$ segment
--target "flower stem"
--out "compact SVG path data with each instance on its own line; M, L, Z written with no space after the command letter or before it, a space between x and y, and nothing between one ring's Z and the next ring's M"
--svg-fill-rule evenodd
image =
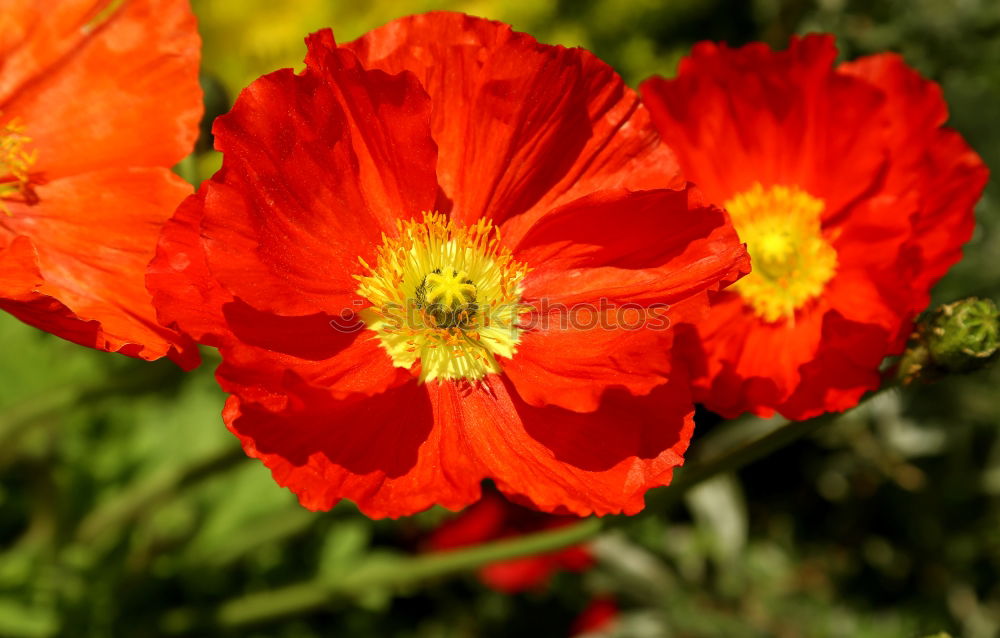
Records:
M297 615L325 607L338 599L347 598L378 589L399 590L426 580L472 570L494 562L553 551L580 543L596 536L602 527L600 519L589 518L571 525L463 549L435 552L413 557L393 557L362 565L356 570L340 575L336 579L319 577L309 581L271 590L249 594L223 603L208 622L218 626L230 628ZM198 618L189 610L176 610L165 618L164 627L173 633L188 633Z

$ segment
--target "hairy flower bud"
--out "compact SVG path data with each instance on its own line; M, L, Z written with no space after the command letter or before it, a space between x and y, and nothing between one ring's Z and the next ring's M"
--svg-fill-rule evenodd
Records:
M990 299L969 298L939 307L930 319L926 342L931 357L937 365L951 372L966 372L980 368L994 357L1000 348L1000 317L996 304Z
M940 306L919 323L898 366L898 378L907 385L917 379L928 381L949 373L971 372L984 366L994 359L1000 348L1000 314L995 303L990 299L969 298Z

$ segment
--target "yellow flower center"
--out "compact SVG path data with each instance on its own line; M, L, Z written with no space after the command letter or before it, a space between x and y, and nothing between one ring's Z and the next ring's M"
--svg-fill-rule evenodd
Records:
M756 182L750 189L736 195L724 204L739 235L746 242L752 265L752 272L732 286L759 317L769 322L795 318L795 311L823 292L825 284L836 274L837 252L822 234L821 221L824 202L795 187L775 186L766 189Z
M514 260L509 251L500 245L499 233L488 220L482 220L470 227L460 226L439 213L426 213L420 221L397 222L397 237L383 237L375 265L371 266L361 259L366 275L358 276L358 293L372 303L371 307L360 313L367 327L374 332L396 367L410 368L419 361L421 381L466 379L475 380L501 371L496 357L512 357L521 338L517 320L521 310L520 297L527 266Z
M24 135L23 128L15 119L0 127L0 212L10 214L3 200L18 196L31 197L29 172L35 161L36 153L27 151L25 147L32 140Z

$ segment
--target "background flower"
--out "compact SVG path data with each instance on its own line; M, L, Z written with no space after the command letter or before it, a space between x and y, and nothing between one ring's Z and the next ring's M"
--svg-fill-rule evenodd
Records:
M793 38L787 51L775 52L759 42L737 49L701 42L681 64L675 80L651 79L642 84L643 96L664 139L675 149L686 175L703 189L709 199L727 208L754 261L754 274L713 298L712 312L697 325L698 397L709 408L731 417L748 410L766 416L776 410L795 420L854 406L863 393L880 387L879 366L886 355L899 354L912 328L912 319L928 305L930 287L958 258L974 227L973 208L988 178L985 166L958 134L942 127L948 115L938 87L907 67L897 55L884 54L833 67L836 51L832 37Z
M547 515L512 504L493 490L484 490L482 498L457 516L444 522L431 533L426 543L428 549L439 551L480 544L487 541L514 537L527 533L560 527L575 522L578 518ZM502 592L510 593L543 588L548 584L554 572L561 570L582 571L594 566L594 558L586 547L581 545L563 549L553 552L493 563L479 569L479 577L484 584Z
M157 324L144 282L145 266L153 255L160 227L191 188L168 170L192 150L202 109L198 75L200 39L187 0L128 0L124 2L86 2L67 0L46 4L19 0L5 3L0 12L0 245L0 307L23 321L83 345L147 359L169 356L187 368L198 363L192 342Z

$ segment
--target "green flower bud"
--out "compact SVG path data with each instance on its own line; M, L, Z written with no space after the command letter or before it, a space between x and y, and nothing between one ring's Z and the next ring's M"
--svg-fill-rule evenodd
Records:
M995 303L989 299L970 298L938 307L930 319L925 334L927 347L930 357L937 366L948 372L968 372L979 368L992 359L1000 349L1000 313Z

